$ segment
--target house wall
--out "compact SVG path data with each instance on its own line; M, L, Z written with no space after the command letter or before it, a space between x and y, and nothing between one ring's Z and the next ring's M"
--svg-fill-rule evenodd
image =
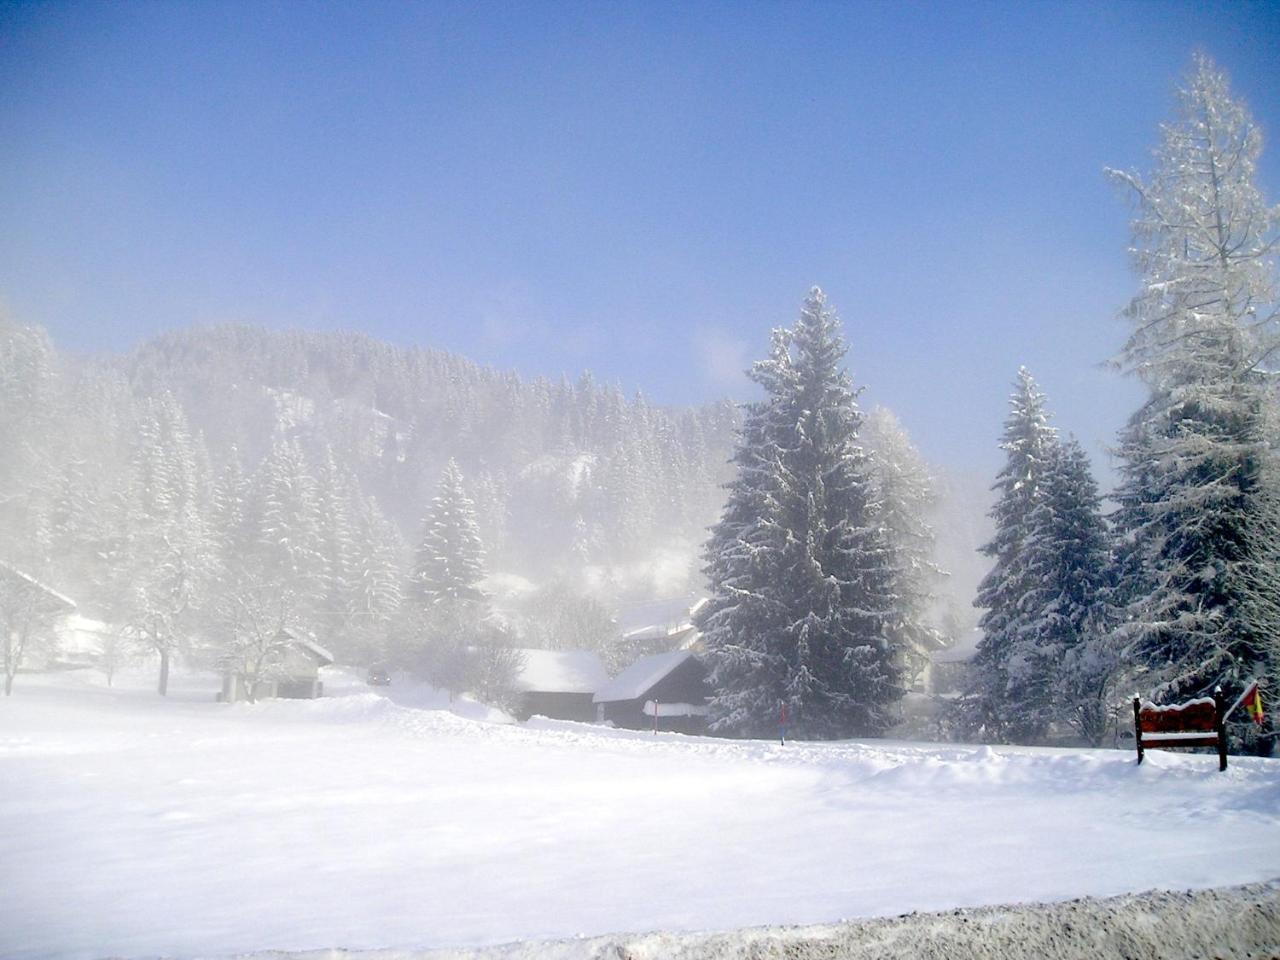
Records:
M655 700L661 703L684 703L704 706L710 694L706 667L696 659L692 658L685 661L660 681L636 699L602 704L602 719L628 729L654 729L656 719L643 713L643 706L646 701ZM657 730L687 733L700 733L706 730L706 717L663 717L659 714L657 721Z
M592 693L525 692L516 715L522 722L535 714L551 718L587 722L594 721L596 714Z
M255 700L275 698L310 699L322 696L323 684L315 678L301 677L285 677L275 680L263 680L255 684ZM219 699L224 702L234 702L248 700L246 685L242 677L226 673L223 679L223 685Z
M298 647L290 646L285 655L279 672L292 680L317 680L319 675L319 664L313 656Z

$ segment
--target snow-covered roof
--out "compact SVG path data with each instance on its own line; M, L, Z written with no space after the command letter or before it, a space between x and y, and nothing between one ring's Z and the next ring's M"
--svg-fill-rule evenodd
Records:
M597 692L593 699L595 703L614 702L638 699L693 655L688 649L643 656Z
M36 588L60 604L72 609L76 607L75 602L65 595L6 563L0 561L0 573L5 573L25 584Z
M313 655L323 665L333 664L335 660L334 656L325 648L309 638L300 638L294 637L293 639L295 644Z
M321 665L329 665L334 663L335 659L332 653L308 636L300 636L287 629L281 629L280 634L289 639L296 646L309 653L319 661Z
M523 658L523 667L515 683L516 689L526 692L557 693L593 693L602 688L609 682L607 672L597 653L581 650L559 651L525 648L518 649Z
M655 639L674 635L693 628L692 617L701 606L707 602L707 598L689 595L680 597L630 605L619 612L618 621L620 633L630 639Z

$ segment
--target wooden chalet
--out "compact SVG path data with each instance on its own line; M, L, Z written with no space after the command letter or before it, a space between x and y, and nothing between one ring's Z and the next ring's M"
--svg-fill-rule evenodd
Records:
M523 664L514 685L520 697L515 713L517 719L524 721L535 715L558 719L588 722L595 719L594 694L608 683L608 675L598 655L592 652L579 650L557 651L524 648L519 650Z
M707 706L710 690L706 666L691 650L676 650L642 657L602 688L594 697L598 720L631 729L648 729L692 733L704 733L706 726Z

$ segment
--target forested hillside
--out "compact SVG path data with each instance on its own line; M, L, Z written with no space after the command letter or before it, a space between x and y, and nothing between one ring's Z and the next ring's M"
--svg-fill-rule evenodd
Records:
M441 351L398 348L355 333L275 332L243 325L167 332L112 366L143 397L172 393L186 413L192 431L203 436L214 464L224 462L233 446L247 465L260 462L278 436L294 437L314 460L326 449L410 541L417 536L425 508L448 459L458 462L475 505L490 569L530 574L541 580L552 570L577 571L592 565L621 577L623 568L674 542L697 544L717 511L737 412L729 403L677 412L655 407L585 374L575 382L526 381ZM618 581L619 589L644 592L656 585ZM662 588L684 588L682 571Z

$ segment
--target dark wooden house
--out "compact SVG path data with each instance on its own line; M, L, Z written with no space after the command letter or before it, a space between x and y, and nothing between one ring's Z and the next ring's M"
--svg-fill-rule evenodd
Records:
M590 722L595 719L594 694L608 683L608 675L598 655L592 652L579 650L555 651L525 648L520 650L522 667L514 685L520 696L515 713L517 719L524 721L535 715L556 719Z
M651 729L689 733L705 732L708 700L710 692L705 664L690 650L677 650L642 657L611 681L594 696L598 720L631 729Z

